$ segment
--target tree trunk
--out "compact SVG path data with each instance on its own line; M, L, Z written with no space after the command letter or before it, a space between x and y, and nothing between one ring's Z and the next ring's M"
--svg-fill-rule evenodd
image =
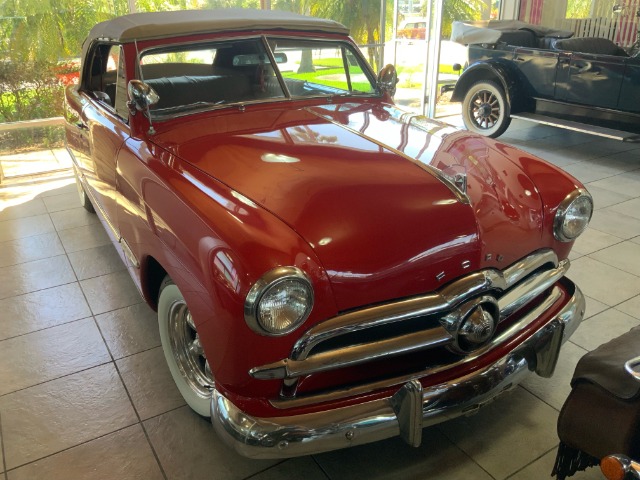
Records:
M306 73L315 72L315 67L314 69L313 63L312 52L310 48L302 50L301 62L297 73Z

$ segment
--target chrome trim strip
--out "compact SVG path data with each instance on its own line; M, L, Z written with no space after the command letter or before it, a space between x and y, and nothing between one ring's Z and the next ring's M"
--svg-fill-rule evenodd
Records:
M304 360L299 361L289 359L285 359L251 370L249 374L258 379L273 379L292 378L350 366L364 363L380 358L448 344L453 341L453 337L442 327L421 331L398 337L381 340L374 343L351 346L310 356Z
M422 420L419 425L406 426L406 422L416 422L411 413L413 401L400 402L397 396L395 402L389 397L340 408L297 415L267 418L258 418L248 415L237 407L217 390L213 389L211 404L211 420L216 431L229 446L242 455L253 458L283 458L311 454L364 444L399 435L405 428L409 441L417 438L411 434L420 429L476 410L500 394L516 385L537 368L535 352L545 352L545 347L553 338L560 323L564 330L563 340L567 340L567 332L573 332L581 322L584 311L584 297L576 286L573 296L561 311L516 348L492 364L484 368L440 384L425 386L422 395ZM545 359L545 364L553 363L554 359ZM546 349L550 356L556 350ZM408 419L398 419L407 415Z
M565 259L558 264L558 267L552 270L542 272L517 284L517 286L508 291L497 301L500 308L500 316L502 320L521 308L563 277L568 271L570 264L569 260Z
M554 267L558 267L558 258L554 251L550 249L544 249L533 253L527 256L506 268L503 274L505 282L509 286L513 286L534 271L548 263L552 263Z
M134 268L138 269L140 266L140 264L138 260L125 239L122 237L119 241L122 247L124 253L127 258Z
M288 398L282 397L276 400L271 400L270 404L277 408L286 409L317 404L359 395L373 391L403 384L417 378L426 378L449 369L453 369L474 361L487 352L507 340L525 326L552 308L561 297L561 291L555 286L550 296L543 302L498 336L490 343L466 356L457 362L428 368L419 372L384 380L319 394Z

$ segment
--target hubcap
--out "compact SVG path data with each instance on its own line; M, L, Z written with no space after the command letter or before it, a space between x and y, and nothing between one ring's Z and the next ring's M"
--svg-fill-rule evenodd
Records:
M184 302L176 302L171 306L168 325L172 351L178 367L182 375L192 390L202 397L209 397L211 389L214 385L212 373L197 332L192 316Z
M482 90L475 95L470 105L471 116L478 127L484 129L489 129L494 127L500 118L500 106L499 99L491 92L486 90Z

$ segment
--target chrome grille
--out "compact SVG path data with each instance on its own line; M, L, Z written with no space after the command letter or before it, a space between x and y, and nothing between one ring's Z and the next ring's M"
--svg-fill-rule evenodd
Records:
M288 392L295 392L295 381L306 376L374 361L378 359L447 346L454 348L457 342L457 319L466 302L488 295L495 297L499 310L499 322L503 321L545 293L542 303L547 310L562 296L554 284L564 276L569 267L569 260L559 261L553 251L548 249L535 252L503 270L486 269L458 279L434 293L338 315L307 330L295 344L288 358L252 369L250 375L258 379L284 379ZM459 362L434 368L434 373L468 361L491 349L519 331L541 315L540 305L536 305L512 324L500 331L484 345L462 357Z

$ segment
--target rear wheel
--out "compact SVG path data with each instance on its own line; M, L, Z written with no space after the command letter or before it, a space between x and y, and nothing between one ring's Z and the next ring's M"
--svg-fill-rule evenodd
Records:
M492 81L487 80L474 83L464 96L462 112L464 123L467 129L484 136L495 138L502 134L508 127L511 121L510 114L510 107L504 91L499 85Z
M210 417L211 391L214 385L213 376L203 349L200 340L196 327L183 295L168 276L162 282L158 304L158 317L160 334L163 351L172 376L175 383L186 402L194 411L205 417Z

